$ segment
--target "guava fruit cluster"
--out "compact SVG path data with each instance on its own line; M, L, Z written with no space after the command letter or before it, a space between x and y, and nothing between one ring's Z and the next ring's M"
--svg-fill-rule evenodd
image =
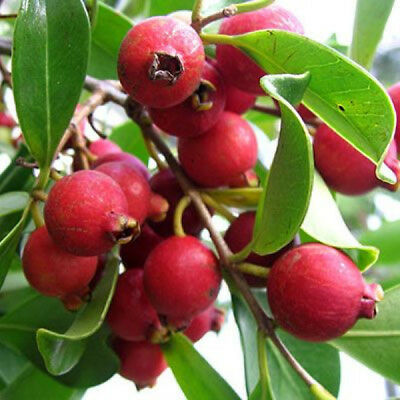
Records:
M167 365L159 345L173 332L182 331L194 343L210 330L219 331L224 319L223 313L215 307L222 277L217 256L198 239L204 225L192 204L182 214L182 227L186 235L176 235L173 220L176 208L184 194L173 172L166 168L152 174L139 159L123 151L106 138L90 143L89 150L94 156L90 170L78 170L56 182L50 191L44 207L45 224L32 233L24 249L23 267L30 284L44 295L60 298L69 309L77 309L88 297L104 265L105 255L118 243L124 270L119 277L106 320L113 334L113 346L121 361L120 374L134 382L138 388L153 386ZM254 171L258 153L256 137L250 125L241 115L254 105L257 96L263 95L258 80L266 73L248 57L232 46L218 44L215 59L207 59L200 35L188 24L174 16L151 18L137 24L128 32L122 43L118 63L118 74L123 88L132 100L144 106L156 127L168 135L176 137L179 161L185 173L200 188L242 187L258 185L258 178ZM345 253L320 243L299 244L295 239L277 252L266 255L251 253L244 261L269 271L267 279L243 274L250 287L265 288L272 314L278 325L299 338L310 341L326 341L341 336L361 318L373 318L376 314L376 302L383 298L379 285L365 283L359 269ZM313 140L316 166L330 187L345 194L361 194L379 185L373 163L357 152L326 125L320 125ZM261 29L281 29L301 34L304 28L290 12L275 4L264 9L238 15L223 21L220 27L221 34L236 35ZM238 253L251 242L256 218L255 211L246 211L236 218L225 233L225 239L232 252ZM397 149L393 142L386 159L387 166L398 176ZM305 122L318 119L310 110L301 105L298 110ZM400 98L400 89L394 88L393 97Z

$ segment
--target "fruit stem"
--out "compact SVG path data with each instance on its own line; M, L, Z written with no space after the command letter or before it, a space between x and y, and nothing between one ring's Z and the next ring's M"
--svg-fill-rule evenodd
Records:
M236 188L232 189L211 189L203 190L202 193L205 193L212 197L214 200L227 206L236 207L240 208L247 207L257 206L262 192L262 188Z
M50 178L55 181L61 180L63 177L58 171L53 168L50 171Z
M201 23L202 19L201 15L201 11L203 4L203 0L195 0L192 11L192 26L198 33L201 29L202 25Z
M230 222L232 222L237 218L230 211L221 204L216 201L210 196L207 194L203 193L202 192L201 197L205 204L214 209L217 213L225 218Z
M44 220L40 209L38 205L38 201L33 201L31 204L30 209L33 220L36 227L37 229L45 225Z
M235 45L234 40L232 36L219 34L210 34L200 33L200 37L206 45L207 44L222 44Z
M254 1L243 2L245 3L240 3L235 5L237 9L237 13L243 13L257 10L263 8L264 8L272 4L276 0L252 0Z
M181 237L185 237L186 235L183 228L182 222L183 214L186 209L190 204L192 199L188 196L183 196L177 205L175 209L174 217L173 222L173 226L175 235Z
M37 190L42 191L45 187L48 181L50 173L50 167L45 167L47 168L41 168L39 174L37 183L34 189L35 190Z
M261 390L262 391L261 395L260 400L269 400L274 398L271 391L271 384L270 377L268 369L268 364L266 348L266 338L265 334L262 330L258 329L257 332L257 345L258 359L260 380Z
M236 268L242 272L243 273L254 276L262 278L267 278L270 272L269 268L263 267L255 264L249 263L238 263L240 264L236 264Z
M168 165L160 158L158 153L154 146L154 145L149 139L144 136L143 135L143 139L148 153L152 159L156 162L157 166L157 167L160 171L168 168Z
M41 190L36 189L31 192L31 197L36 201L40 201L44 202L46 201L48 196L47 193L42 190Z

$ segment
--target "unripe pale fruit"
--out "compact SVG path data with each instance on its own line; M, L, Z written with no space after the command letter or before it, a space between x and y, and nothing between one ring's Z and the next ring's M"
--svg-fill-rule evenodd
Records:
M184 333L192 342L196 342L200 340L204 335L210 331L213 331L217 333L220 331L225 319L225 313L213 305L208 308L199 314L194 317L187 328L185 329Z
M135 342L118 339L114 342L114 348L120 359L121 363L119 374L134 382L137 388L141 389L154 386L159 375L168 367L159 345L144 341Z
M230 249L234 254L240 251L248 245L252 239L253 235L253 230L255 222L255 211L250 211L240 214L238 218L232 222L225 234L224 238ZM263 256L257 254L253 252L245 259L246 262L259 265L263 267L270 268L275 260L286 251L293 246L293 241L291 243L279 251L275 253ZM257 277L247 274L243 274L248 284L253 287L265 287L266 282L266 278Z
M150 180L150 184L153 191L159 194L167 200L169 204L169 209L165 219L160 222L149 222L154 231L164 237L168 237L174 234L173 225L173 220L176 206L184 194L176 178L170 169L163 169L154 175ZM193 236L197 236L203 228L203 225L193 205L189 205L184 211L182 221L183 228L186 233Z
M112 178L98 171L85 170L76 172L57 181L50 191L44 209L45 222L50 235L56 244L72 254L83 256L99 255L107 252L117 243L128 242L137 232L137 222L129 217L127 200L121 188Z
M98 257L79 257L69 253L57 246L50 237L45 226L35 230L30 236L24 249L22 261L23 269L25 275L31 286L37 290L43 295L61 298L68 295L77 294L87 288L97 269Z
M124 90L136 101L147 106L157 108L168 108L180 103L192 94L199 85L205 59L205 55L202 42L195 30L185 23L171 17L153 17L137 24L128 32L121 46L118 63L118 75Z
M109 154L117 153L121 153L122 151L120 147L116 144L107 139L98 139L90 144L89 149L90 152L98 157L100 157Z
M358 318L373 318L376 314L375 302L381 300L383 295L382 289L377 284L367 285L355 264L343 253L333 248L317 243L312 243L299 246L288 251L275 262L269 275L267 283L268 300L273 315L278 325L300 339L317 342L330 340L341 336L354 325Z
M134 156L128 153L122 152L118 152L120 153L114 152L116 153L109 153L104 155L100 157L93 163L92 167L95 168L105 163L118 161L127 163L131 166L135 168L142 174L144 178L148 180L150 178L150 174L147 168L141 160Z
M225 111L229 111L238 114L243 114L251 108L255 104L257 96L243 91L239 89L232 85L226 85L226 96Z
M144 290L143 283L143 269L130 269L119 276L115 293L109 310L107 316L107 320L114 334L121 338L134 341L150 339L153 333L158 330L161 326L155 310L151 304Z
M141 229L141 233L137 239L131 241L125 245L122 245L120 249L120 256L125 268L143 268L145 262L147 258L150 253L158 244L162 242L163 238L158 235L148 224L144 224Z
M395 135L394 137L397 147L398 152L400 149L400 82L399 82L392 86L388 89L388 93L391 99L395 109L397 119L396 126Z
M159 315L174 319L189 320L212 304L216 298L221 284L221 275L215 255L196 238L190 236L180 237L174 236L165 240L154 249L147 258L144 269L144 284L146 292L149 298Z
M256 11L239 14L230 18L224 19L219 30L219 34L232 35L238 35L259 30L270 29L278 29L303 34L304 30L301 24L294 15L287 10L277 5L273 5ZM233 46L218 44L216 52L217 56L217 60L222 72L228 83L246 92L258 95L266 95L260 86L260 78L266 74L255 62L242 52Z
M313 147L315 163L318 170L328 185L333 189L338 192L349 195L359 195L367 192L379 186L382 186L393 191L397 190L398 183L394 185L387 184L378 180L375 174L376 166L368 159L360 153L325 124L321 124L314 137ZM397 151L395 142L393 140L385 159L385 163L399 178L400 172L399 164L397 160Z
M182 103L170 108L164 109L150 109L150 115L154 123L163 131L171 135L179 137L193 137L203 133L213 126L217 121L224 109L226 96L224 83L220 74L210 63L205 62L200 85L193 94Z
M255 135L249 124L241 117L236 114L229 112L224 112L216 124L208 131L200 136L193 138L180 138L178 142L178 151L179 159L185 171L191 179L201 186L210 187L215 187L229 185L231 181L236 181L239 176L255 166L257 159L257 143Z
M168 209L168 203L158 195L153 194L151 190L148 182L137 170L137 169L124 162L108 162L110 163L105 163L96 168L96 170L109 176L119 184L127 198L128 204L129 215L141 224L143 223L148 216L160 215L166 213ZM153 208L153 197L157 195L157 204L159 205L159 209Z

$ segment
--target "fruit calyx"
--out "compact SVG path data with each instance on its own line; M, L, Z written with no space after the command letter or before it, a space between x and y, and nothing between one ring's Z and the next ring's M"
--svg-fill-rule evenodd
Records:
M127 216L123 215L115 215L112 211L111 213L115 223L112 230L110 233L112 240L117 244L125 244L136 238L140 233L140 226L136 220Z
M375 318L378 312L377 308L376 303L383 300L384 296L383 288L378 284L374 283L372 284L366 284L364 290L363 296L361 300L361 305L359 314L359 318L371 319Z
M209 101L209 96L210 92L215 92L218 90L213 83L206 79L202 79L198 88L193 94L191 100L192 98L192 105L193 109L199 112L202 111L207 111L211 109L213 105L213 101Z
M166 81L169 85L173 86L184 71L183 65L178 55L174 56L163 52L155 52L153 58L153 60L150 66L148 73L150 80L161 80Z

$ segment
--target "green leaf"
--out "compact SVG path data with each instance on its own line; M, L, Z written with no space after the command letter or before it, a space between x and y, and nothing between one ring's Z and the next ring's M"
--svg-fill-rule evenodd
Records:
M23 210L28 204L30 197L28 193L24 192L11 192L0 195L0 217L2 217Z
M27 360L20 356L19 356L4 345L0 345L0 385L2 382L5 386L11 384L26 368L30 364L28 364ZM2 389L0 386L0 390Z
M84 390L71 388L61 384L39 370L31 366L29 367L0 394L2 400L14 400L43 399L72 400L78 400L82 398L84 394Z
M355 61L368 69L371 67L377 47L382 37L388 17L389 17L395 0L382 0L378 1L372 0L358 0L357 3L356 13L353 31L353 37L350 49L350 57Z
M396 383L400 383L400 315L398 311L400 300L400 287L396 287L385 293L385 299L379 305L377 318L370 320L359 320L353 329L348 332L342 337L330 343L373 370Z
M120 46L123 39L127 33L133 26L132 22L126 17L100 1L98 10L96 23L92 35L90 58L88 70L88 74L100 79L117 79L117 63Z
M172 1L158 0L151 0L150 5L150 16L159 15L166 15L172 12L179 10L191 10L194 4L194 0L176 0Z
M254 232L252 249L259 254L266 254L276 252L291 241L299 229L307 210L312 188L313 160L311 143L308 136L307 129L291 103L295 104L300 101L309 82L309 73L300 76L286 75L267 76L261 79L261 84L265 91L280 103L282 118L281 129L278 146L259 204Z
M137 124L133 123L131 120L127 122L118 126L113 129L109 138L111 140L120 146L123 151L130 153L142 160L145 165L148 165L149 155L141 133L140 129Z
M26 207L24 213L19 221L6 237L3 238L0 243L0 287L1 287L7 274L7 273L12 261L24 227L29 214L29 207Z
M362 272L375 263L378 258L379 252L377 248L360 244L347 227L341 215L336 203L324 181L317 172L315 172L313 190L308 211L301 228L305 232L315 240L327 245L347 250L354 251L352 255L356 260L357 265Z
M393 106L386 92L380 83L371 75L352 61L335 50L301 35L284 31L266 30L233 37L221 35L203 35L205 40L215 43L229 44L239 47L258 63L265 71L271 74L302 74L310 71L311 79L305 92L303 100L304 104L320 117L346 140L377 165L381 166L380 177L394 181L394 176L382 165L385 151L388 147L394 132L395 122Z
M12 65L15 103L21 128L30 151L42 168L47 169L52 161L59 142L71 119L80 95L86 73L89 49L90 29L87 13L81 0L64 0L60 2L55 2L51 0L23 0L21 8L18 14L14 35L14 45Z
M338 394L340 381L340 365L339 354L326 344L309 343L299 340L284 332L279 330L278 335L294 356L307 371L329 391L334 394ZM257 360L257 345L256 336L257 328L256 323L245 301L233 285L229 282L235 319L239 329L243 351L244 351L246 386L248 395L255 400L260 398L259 374ZM312 400L313 398L308 388L272 343L268 340L266 344L267 348L269 371L273 393L276 399ZM265 308L267 307L265 291L256 292L258 302ZM324 368L319 367L324 364Z
M188 400L208 400L212 399L219 400L241 400L238 396L228 384L207 362L195 349L190 341L181 333L172 335L171 340L161 346L168 363L177 381Z
M78 313L73 323L66 332L62 334L41 328L37 332L36 336L38 348L44 359L48 371L54 375L61 375L71 370L79 361L85 349L86 345L85 339L94 334L101 326L107 313L113 295L118 274L119 260L114 257L108 261L102 278L93 293L91 301Z
M6 168L0 176L0 194L15 191L30 191L33 185L34 179L32 172L32 170L25 168L20 167L16 165L16 159L21 158L28 159L29 153L26 146L22 145L15 156L12 160L10 165Z

